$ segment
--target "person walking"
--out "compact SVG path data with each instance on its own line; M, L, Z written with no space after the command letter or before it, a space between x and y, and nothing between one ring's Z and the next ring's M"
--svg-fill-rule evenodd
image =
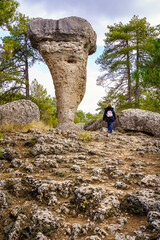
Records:
M108 133L112 133L112 128L114 120L115 122L116 116L114 109L111 104L107 104L109 105L104 109L103 119L106 123L107 121L108 127Z

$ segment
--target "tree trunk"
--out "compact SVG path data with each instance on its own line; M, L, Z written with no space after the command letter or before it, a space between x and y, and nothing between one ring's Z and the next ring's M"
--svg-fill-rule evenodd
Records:
M26 100L29 100L30 99L29 92L29 80L28 65L28 61L27 46L27 36L25 36L25 45L26 49L25 56L25 73L26 87Z
M25 72L26 86L26 100L29 100L30 99L29 92L29 80L28 67L28 62L26 59L25 66Z
M128 82L128 98L129 102L133 101L131 99L131 77L130 68L130 64L129 51L127 54L127 68ZM128 47L128 40L126 42Z
M138 108L139 108L139 49L138 45L139 43L137 38L137 52L136 67L136 74L135 81L136 79L135 92L135 107Z

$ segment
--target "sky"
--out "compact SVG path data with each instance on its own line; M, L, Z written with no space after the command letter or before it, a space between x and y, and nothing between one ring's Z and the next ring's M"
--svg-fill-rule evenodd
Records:
M18 10L22 13L31 18L41 17L47 19L53 19L55 20L66 17L73 16L81 17L87 20L92 26L97 35L97 48L96 52L88 57L87 72L86 92L84 97L77 110L82 110L87 113L87 112L96 113L97 103L102 97L106 95L105 89L100 86L96 86L96 80L98 76L102 74L100 71L100 66L95 63L95 60L102 54L104 46L105 33L107 32L107 25L112 25L121 22L125 24L129 22L134 15L137 15L141 18L146 17L148 22L153 26L160 24L160 0L18 0L20 5ZM30 82L36 78L38 82L44 86L47 90L48 94L55 96L54 86L48 67L44 64L36 64L29 70L30 74Z

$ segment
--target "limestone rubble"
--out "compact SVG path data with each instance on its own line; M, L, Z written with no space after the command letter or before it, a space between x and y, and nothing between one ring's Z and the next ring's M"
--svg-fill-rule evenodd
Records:
M37 239L52 240L77 240L104 240L102 239L116 240L125 239L123 240L159 239L160 217L160 177L159 172L160 150L160 139L143 133L132 132L124 133L113 131L112 135L108 134L107 131L96 131L88 134L92 134L92 138L87 139L83 137L83 131L62 131L58 129L50 129L44 132L37 129L31 129L27 132L4 133L0 141L0 239L19 240L23 240L28 239L33 240Z

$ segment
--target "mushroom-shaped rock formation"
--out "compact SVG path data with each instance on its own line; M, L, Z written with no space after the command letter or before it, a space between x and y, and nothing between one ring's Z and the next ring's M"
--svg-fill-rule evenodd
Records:
M74 128L74 117L77 110L78 106L82 100L85 93L86 85L86 70L88 55L93 54L96 50L96 34L93 30L89 22L84 19L77 17L70 17L56 20L37 18L30 21L28 25L28 32L29 36L32 46L38 50L44 59L44 60L48 66L52 76L55 88L55 92L57 100L58 114L58 127L62 129Z

